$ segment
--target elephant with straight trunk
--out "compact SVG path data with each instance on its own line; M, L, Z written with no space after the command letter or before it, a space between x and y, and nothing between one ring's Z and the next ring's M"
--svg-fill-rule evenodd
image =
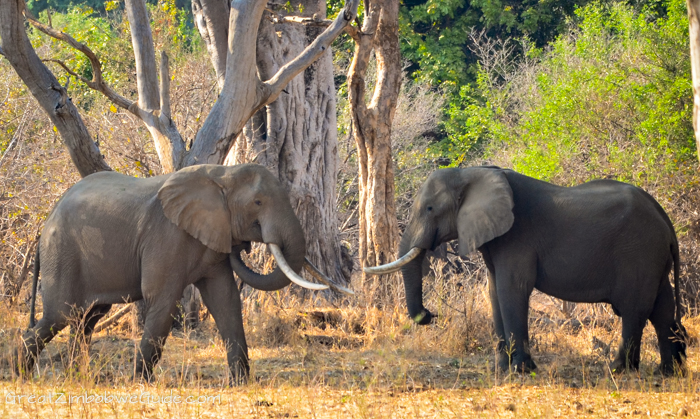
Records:
M423 306L421 267L426 251L450 240L459 239L459 252L462 257L476 249L481 252L489 272L489 287L495 333L498 339L498 364L502 370L516 369L526 371L535 369L528 343L528 304L533 288L567 301L611 304L614 312L622 318L622 341L611 369L617 371L639 368L641 335L648 319L657 332L661 362L660 370L666 374L682 369L686 346L686 334L681 322L681 306L679 296L679 252L677 238L671 221L660 205L646 192L634 186L611 180L597 180L573 187L561 187L496 167L474 167L462 169L442 169L432 173L422 186L413 205L411 218L400 243L399 260L381 267L365 268L366 272L378 274L402 270L409 314L419 324L430 324L432 314ZM673 266L675 294L668 277Z
M85 321L79 323L78 332L87 342L95 326L114 304L144 299L146 303L145 326L136 363L136 374L150 380L153 367L159 360L176 311L176 304L186 286L193 284L197 287L228 349L228 361L234 383L245 382L249 372L247 348L243 327L239 290L233 276L232 267L244 282L257 289L276 290L287 286L291 280L307 288L322 289L328 286L307 282L297 275L305 262L305 240L300 224L291 207L288 195L276 178L263 166L248 164L236 166L201 165L186 168L174 173L145 179L139 179L112 172L100 172L86 177L69 189L59 201L46 221L37 251L30 328L23 336L23 344L18 350L17 364L20 373L28 373L44 346L77 315ZM266 243L276 259L278 267L268 275L259 275L248 269L240 259L240 252L249 246L251 241ZM34 325L34 302L39 266L42 274L43 318Z

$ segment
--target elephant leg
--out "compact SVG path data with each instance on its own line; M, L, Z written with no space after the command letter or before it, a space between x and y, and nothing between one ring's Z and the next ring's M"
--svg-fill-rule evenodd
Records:
M664 279L661 285L650 318L657 334L660 356L661 357L659 371L663 374L667 375L674 374L676 367L680 373L682 371L685 353L685 343L680 332L681 326L677 325L675 319L675 301L670 283Z
M647 320L647 316L642 315L638 312L631 313L626 315L622 311L622 339L615 359L611 365L612 372L620 372L631 369L638 370L640 359L640 348L643 329Z
M246 384L249 373L248 351L244 331L239 290L230 269L222 269L217 275L202 279L195 284L199 289L204 303L213 317L227 350L227 357L233 385Z
M23 335L22 340L16 354L16 373L21 376L29 376L40 353L47 344L63 329L68 325L68 318L66 314L50 315L49 313L45 313L42 319L31 329L26 331Z
M69 346L71 354L70 357L72 358L79 354L82 348L88 349L90 344L93 330L99 320L107 314L111 307L111 304L92 306L87 313L79 316L71 322L72 331Z
M492 309L493 323L495 335L498 340L497 347L497 363L500 369L505 371L509 369L510 362L510 358L506 351L506 339L501 311L495 279L495 275L492 269L488 269L489 281L489 292Z
M147 299L146 306L147 306L143 334L138 355L136 361L136 376L141 377L147 381L151 381L153 377L153 367L159 360L162 354L163 347L170 332L173 321L174 315L177 309L177 298L182 293L182 288L178 288L179 292L170 293L153 298Z
M106 304L93 307L86 317L84 332L86 343L90 344L91 337L94 329L98 322L108 313L112 306L111 304Z
M537 369L531 357L529 347L528 323L529 297L534 287L536 268L527 264L517 264L511 272L503 269L496 272L496 289L502 320L505 339L504 351L510 360L510 366L521 372L527 372Z

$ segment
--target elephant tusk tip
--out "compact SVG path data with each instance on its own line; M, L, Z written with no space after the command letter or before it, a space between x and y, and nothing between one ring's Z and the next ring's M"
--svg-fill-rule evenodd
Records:
M356 294L351 289L335 284L331 287L335 290L344 294L353 296Z
M374 275L387 274L395 272L400 270L403 266L407 264L421 254L423 249L417 247L413 247L403 256L397 260L383 265L370 267L364 267L363 271L368 274Z
M323 283L329 286L334 291L348 295L356 295L353 291L341 285L337 284L329 278L324 275L308 258L305 258L304 267L308 272L318 280Z

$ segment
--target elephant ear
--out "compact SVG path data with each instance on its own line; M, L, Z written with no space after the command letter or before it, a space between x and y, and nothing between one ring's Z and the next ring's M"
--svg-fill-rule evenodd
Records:
M221 253L230 253L232 245L231 219L223 189L215 180L223 169L219 166L209 165L200 165L185 168L171 175L158 192L158 197L162 205L166 217L172 222L211 249Z
M458 226L459 250L460 256L465 256L489 241L504 234L512 227L514 220L512 209L514 205L512 191L508 182L502 171L489 168L470 168L464 170L462 175L465 182L464 196L458 214Z

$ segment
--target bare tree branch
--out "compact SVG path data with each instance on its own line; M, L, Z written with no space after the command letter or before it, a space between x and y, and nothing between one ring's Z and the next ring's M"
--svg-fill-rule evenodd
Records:
M33 26L42 32L51 37L62 41L84 54L89 60L92 68L93 80L88 80L72 71L62 61L53 59L43 60L57 63L67 72L84 82L87 86L102 93L116 105L129 111L140 117L136 104L132 101L122 96L117 93L107 85L102 76L102 67L101 63L94 52L90 48L76 40L70 35L43 24L35 18L27 11L24 16Z
M132 304L127 304L121 308L114 314L108 318L97 324L92 333L97 333L101 331L106 329L114 324L125 315L129 313L132 309L134 305Z
M269 80L264 83L269 95L261 106L263 106L275 100L287 84L298 74L305 69L318 58L345 29L354 20L356 16L359 0L348 0L344 8L326 30L320 35L297 57L284 66Z
M171 172L179 168L186 154L185 144L177 128L171 118L170 93L170 81L169 62L167 54L161 51L160 72L160 116L157 118L154 117L144 121L152 135L161 163L164 172Z
M137 54L137 77L139 86L139 100L147 109L117 93L103 80L101 63L95 53L87 46L77 41L70 35L43 24L26 12L27 20L40 31L54 38L65 42L72 47L87 56L91 64L93 77L90 81L69 69L67 65L61 61L52 59L44 61L55 62L71 75L81 80L89 87L100 92L116 105L129 111L143 121L152 137L164 173L176 170L179 166L186 152L185 145L171 118L169 93L170 79L166 53L162 53L160 89L156 83L157 79L156 75L151 73L148 57L141 57L141 67L139 71L139 60ZM134 50L139 50L141 54L148 55L148 48L135 45L141 43L141 37L150 37L150 25L146 34L141 33L140 37L132 39L135 43ZM135 12L135 19L148 21L147 16L141 13ZM143 25L143 22L132 24L132 30ZM160 111L160 117L156 113L162 106L167 106L165 112ZM139 0L130 0L131 7L140 8L134 5ZM150 51L154 50L151 41Z
M65 89L61 86L56 78L36 54L27 36L22 15L25 10L25 3L21 0L0 0L0 37L3 53L14 69L51 120L60 134L70 153L71 158L82 177L98 171L110 170L99 150L86 128L75 106L67 96Z

